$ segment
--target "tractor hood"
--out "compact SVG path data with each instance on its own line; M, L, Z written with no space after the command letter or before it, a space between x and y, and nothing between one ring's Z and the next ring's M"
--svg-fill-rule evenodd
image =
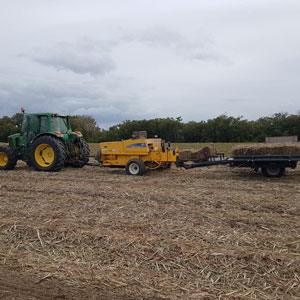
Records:
M8 135L8 139L15 139L20 137L20 133L15 133L17 134L13 134L9 136Z
M8 136L8 141L9 145L12 149L16 149L19 145L20 139L20 133L18 133Z
M75 131L77 132L68 131L67 133L63 134L58 134L56 131L55 135L60 138L63 138L65 140L69 139L73 140L77 138L81 138L83 135L82 136L81 132Z

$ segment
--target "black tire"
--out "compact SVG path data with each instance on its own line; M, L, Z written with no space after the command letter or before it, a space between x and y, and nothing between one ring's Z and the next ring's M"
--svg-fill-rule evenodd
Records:
M58 171L64 167L66 156L64 145L60 140L53 136L42 136L33 141L30 147L29 154L29 163L35 170L39 171L54 172ZM45 161L44 152L47 149L52 149L53 153L53 159L51 156L51 163L46 160ZM43 145L48 145L39 152L39 148ZM41 163L42 159L45 162Z
M278 165L271 165L269 166L263 167L262 170L263 175L267 177L279 178L280 177L285 173L285 168L282 167Z
M100 163L101 161L101 151L100 150L98 151L97 152L94 157L94 159Z
M137 176L141 176L145 174L146 170L145 163L138 159L132 159L128 161L126 165L126 173L129 175Z
M163 169L167 169L171 167L171 163L170 162L166 162L162 167Z
M60 145L60 149L61 148L63 152L64 162L64 167L66 166L66 162L67 156L66 147L63 141L58 139L56 139Z
M77 168L81 168L85 166L89 161L90 153L90 149L88 143L82 138L80 138L75 141L75 148L76 146L78 153L79 151L79 157L77 158L72 160L71 165L72 167Z
M17 157L13 150L13 149L8 146L6 147L0 147L0 170L10 170L14 169L17 163Z

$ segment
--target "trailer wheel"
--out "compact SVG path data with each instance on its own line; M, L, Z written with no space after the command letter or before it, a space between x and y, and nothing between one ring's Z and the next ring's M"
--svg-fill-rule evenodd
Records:
M141 176L145 174L146 170L145 163L138 159L132 159L128 161L126 165L126 173L129 175L137 176Z
M269 165L271 166L264 167L262 168L262 172L264 176L269 177L276 177L278 178L282 176L285 172L285 168L281 167L278 165Z

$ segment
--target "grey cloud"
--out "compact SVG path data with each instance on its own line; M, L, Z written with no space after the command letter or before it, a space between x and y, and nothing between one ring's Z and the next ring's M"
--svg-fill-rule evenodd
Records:
M73 43L58 43L52 47L44 49L36 49L35 53L32 55L32 59L40 64L52 67L59 71L64 70L79 74L89 74L93 76L101 76L109 73L116 67L114 62L107 52L109 52L114 45L114 41L100 42L93 42L92 40L85 38Z
M95 118L100 127L106 128L119 122L129 119L137 119L151 117L144 113L140 103L136 100L134 95L124 94L122 96L114 94L109 94L92 86L65 84L54 84L45 83L39 83L23 85L17 85L0 83L0 105L6 108L1 111L1 115L12 115L18 112L22 106L29 112L53 112L64 113L72 115L90 115Z
M193 60L197 60L204 61L210 62L209 61L222 63L227 65L231 65L233 64L232 60L228 58L221 55L219 55L215 53L211 53L204 51L202 52L196 52L190 55L189 58Z
M156 27L154 28L149 28L143 31L137 32L138 33L132 35L131 38L134 41L144 42L150 44L148 45L157 46L175 46L183 41L183 37L177 32L168 30L168 29L160 27ZM128 40L130 40L130 37L127 37Z
M199 33L192 39L178 32L170 30L166 28L160 27L153 27L134 33L130 33L123 35L122 40L129 42L138 42L147 44L148 46L157 47L167 47L174 51L177 54L187 59L195 60L208 61L225 61L226 59L217 53L215 49L215 42L203 35L204 34Z
M190 59L203 60L210 60L215 61L219 59L217 55L203 52L204 53L196 53L190 57L192 58Z
M89 38L88 36L84 36L73 43L61 43L67 46L66 47L70 48L74 48L74 47L82 51L89 52L105 53L109 53L115 47L119 44L118 40L111 39L107 40L101 40L97 39L97 40Z
M244 97L240 97L238 98L225 98L221 100L227 102L229 103L236 104L242 103L247 101L248 100Z
M84 56L76 54L71 54L66 52L58 55L47 57L40 57L33 59L38 63L53 67L58 71L62 70L66 70L71 71L75 73L82 74L89 74L95 76L104 75L108 73L114 69L114 63L111 58L107 57L98 57Z
M58 71L69 71L78 74L89 74L94 77L107 75L116 68L115 63L111 57L112 50L122 43L130 43L135 42L145 44L149 47L163 47L168 48L176 54L186 59L205 61L225 61L222 57L215 52L213 42L200 34L192 40L184 36L178 32L161 27L154 27L134 32L123 33L106 40L100 40L92 39L86 36L72 42L60 42L55 44L51 47L41 48L35 49L35 51L31 56L32 60L42 65L51 67Z

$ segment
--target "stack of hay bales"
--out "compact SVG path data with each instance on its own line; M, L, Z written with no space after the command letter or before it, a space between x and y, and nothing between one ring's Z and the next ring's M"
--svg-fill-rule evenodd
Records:
M212 156L216 154L216 153L215 149L211 146L207 146L197 151L193 150L183 150L179 152L179 159L182 161L187 161L191 160L196 161L206 161Z
M232 151L232 155L235 156L241 156L262 155L300 155L300 143L287 143L285 144L258 144L239 146L233 148Z

